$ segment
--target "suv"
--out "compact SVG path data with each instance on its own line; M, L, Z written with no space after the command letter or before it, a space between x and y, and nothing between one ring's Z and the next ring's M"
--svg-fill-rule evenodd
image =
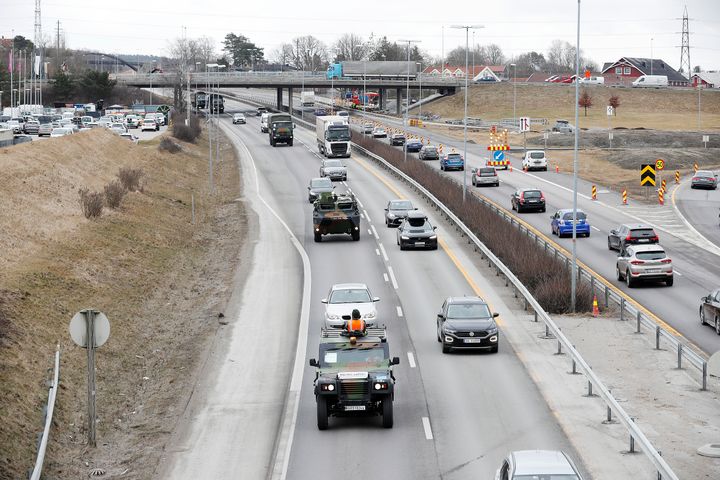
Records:
M527 170L531 170L535 169L540 170L547 171L547 159L544 151L540 150L528 150L525 154L522 160L522 165L523 169Z
M519 213L526 210L538 210L542 212L546 212L546 203L544 195L541 190L534 188L519 189L511 195L511 204L512 210L515 210Z
M385 209L385 222L387 227L399 226L407 216L409 212L415 210L415 208L410 200L399 199L395 199L389 201Z
M619 281L624 280L628 287L633 287L638 281L664 281L668 287L673 285L673 274L672 261L666 254L665 250L659 244L641 245L631 245L627 244L619 253L616 263L616 276Z
M481 167L479 168L473 168L472 171L471 182L473 186L488 185L499 187L499 177L494 167Z
M437 147L433 145L426 145L421 148L419 155L419 160L439 160L439 153Z
M433 250L437 250L438 246L437 234L435 233L436 227L432 225L425 214L417 210L413 210L408 212L406 217L400 225L396 234L397 245L400 245L400 250L404 250L408 248L429 248Z
M347 323L344 329L322 329L319 347L319 359L309 359L309 365L316 368L316 376L314 382L314 392L316 400L317 424L319 430L326 430L329 425L329 416L355 415L361 413L382 416L382 427L393 428L393 407L395 380L392 367L400 363L399 357L390 357L385 327L377 328L366 328L362 320L355 320Z
M608 249L621 251L627 244L652 244L659 243L659 237L651 226L643 224L624 224L615 229L610 230L608 237Z
M535 450L513 451L505 458L500 468L496 471L495 480L534 479L547 479L582 480L580 473L570 458L563 451Z
M553 132L566 133L573 133L574 129L574 127L566 120L556 120L556 122L552 129Z
M256 116L260 116L264 113L268 113L268 109L265 107L258 107L256 110Z
M451 169L457 169L463 171L465 167L464 158L460 153L451 152L443 155L440 159L440 169L443 171L447 171Z
M325 328L340 328L344 327L346 321L351 319L351 314L354 309L359 310L362 319L369 326L374 326L377 316L377 312L375 303L380 301L379 297L373 297L367 285L360 283L347 283L343 284L336 284L331 287L327 297L321 301L326 305L325 310Z
M235 113L233 116L233 121L232 119L233 124L246 124L246 118L244 114L240 113Z
M450 353L452 349L488 349L493 353L498 352L499 344L499 331L495 319L500 314L491 312L487 303L481 297L448 297L444 302L437 316L436 333L438 342L442 344L442 353Z
M405 135L400 133L396 133L391 135L390 134L389 141L390 145L395 146L397 145L402 146L405 144L406 140Z

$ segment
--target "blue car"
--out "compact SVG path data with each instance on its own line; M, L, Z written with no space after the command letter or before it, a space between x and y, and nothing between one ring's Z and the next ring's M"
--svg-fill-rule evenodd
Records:
M573 209L560 209L551 218L551 227L552 233L562 237L566 235L572 236L573 227L572 223L573 215ZM576 226L576 235L590 237L590 225L588 221L587 216L584 212L578 209L576 212L576 217L577 221Z
M423 146L422 142L418 139L410 139L408 140L407 140L405 148L406 148L408 152L419 152Z
M446 171L451 169L464 170L464 159L461 154L452 152L442 155L440 159L440 170Z

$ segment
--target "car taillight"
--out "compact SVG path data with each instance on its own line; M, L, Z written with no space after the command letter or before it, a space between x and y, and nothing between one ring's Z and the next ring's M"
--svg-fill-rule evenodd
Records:
M659 242L659 237L656 235L652 237L651 238L650 240L655 242Z
M545 200L544 194L541 193L540 200L544 202Z
M629 242L632 241L633 237L630 235L628 235L625 239L625 241Z
M693 177L692 180L693 181L699 180L699 177Z
M524 192L521 192L519 199L522 203L524 200Z
M661 259L661 263L665 264L669 264L673 262L672 261L670 258L666 258L662 260Z
M641 260L632 260L630 263L634 265L638 265L646 263L645 262Z

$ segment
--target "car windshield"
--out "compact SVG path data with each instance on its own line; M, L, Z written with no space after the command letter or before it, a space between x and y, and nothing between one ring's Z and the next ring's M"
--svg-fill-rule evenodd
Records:
M448 154L447 157L448 160L459 160L462 158L460 154Z
M528 191L524 191L524 198L540 198L541 196L541 192L536 190L530 190Z
M479 170L480 176L486 177L484 176L496 176L496 172L494 168L482 168Z
M433 153L437 152L437 151L436 147L425 147L425 152L428 152Z
M328 130L326 135L328 140L346 141L350 141L350 134L349 129L346 125L341 127L330 127Z
M320 188L325 187L329 188L333 185L332 184L331 180L327 178L320 178L316 179L311 180L311 187L314 188Z
M647 251L643 252L637 252L635 256L641 260L660 260L666 258L666 255L664 251Z
M710 171L697 171L695 175L697 177L709 177L714 178L714 173Z
M427 230L431 228L431 227L427 219L423 218L409 218L408 221L409 225L414 228L421 228L425 230Z
M577 210L576 215L577 220L586 220L586 217L587 218L585 213ZM572 220L573 216L573 212L567 212L563 215L562 219L565 220Z
M466 304L452 304L448 306L447 318L454 319L463 319L486 318L492 317L491 316L489 309L487 305L483 303L470 303Z
M530 158L535 159L541 159L545 158L545 156L544 152L530 152Z
M574 474L544 474L540 475L514 475L512 480L579 480L578 476Z
M329 300L329 304L363 303L371 302L369 291L365 289L339 289L332 292Z
M282 129L280 128L287 129L292 128L292 122L283 121L281 122L273 122L272 126L273 126L274 129Z
M324 167L334 167L332 168L339 167L343 167L343 165L341 161L337 160L328 160L324 162Z
M399 201L394 201L390 202L389 210L411 210L413 207L411 202L406 200L403 200Z
M322 367L342 367L346 368L363 367L379 367L387 364L388 358L383 348L375 344L369 344L366 346L339 346L335 348L328 348L324 353L320 363Z
M655 236L655 233L653 229L634 229L630 231L630 233L632 237L651 237Z

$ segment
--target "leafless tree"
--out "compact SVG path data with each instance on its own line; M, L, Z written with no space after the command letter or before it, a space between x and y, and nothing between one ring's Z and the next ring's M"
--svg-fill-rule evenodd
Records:
M334 44L336 51L336 59L342 61L342 60L357 61L362 60L367 55L368 49L368 43L359 35L352 33L345 33Z
M292 40L291 46L293 54L293 64L298 68L305 70L319 71L325 69L328 59L328 49L324 43L312 35L297 37Z
M587 109L593 106L593 101L591 96L587 90L583 90L583 91L578 100L578 106L584 108L584 115L587 116Z
M282 66L291 65L295 67L293 45L285 43L279 47L271 52L270 56L270 60Z
M501 48L496 44L490 44L485 46L485 50L487 63L491 65L501 65L505 62L505 58ZM477 58L476 63L477 65Z

